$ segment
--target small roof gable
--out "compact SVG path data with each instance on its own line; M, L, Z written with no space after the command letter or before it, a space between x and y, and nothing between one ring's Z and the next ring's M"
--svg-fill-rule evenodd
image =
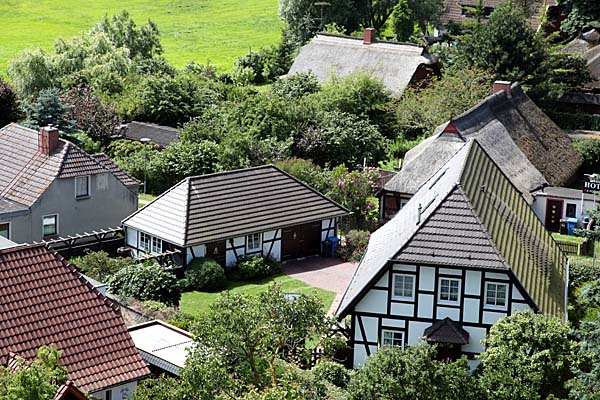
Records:
M553 315L564 317L564 301L566 293L566 259L560 250L517 189L493 160L484 150L477 140L472 140L460 149L444 166L422 185L411 199L388 223L372 234L367 250L348 287L336 314L341 318L347 314L391 261L452 266L467 266L475 268L512 270L540 311Z
M159 237L170 242L185 246L242 236L253 233L343 216L350 213L346 209L274 166L269 165L258 167L187 178L148 205L123 221L124 225Z
M52 344L62 351L61 364L66 367L69 377L81 391L91 392L133 380L137 380L149 375L149 371L134 346L116 306L87 283L83 277L59 255L41 244L21 246L0 250L0 338L0 365L6 365L11 351L28 360L34 359L40 346Z
M419 65L431 65L435 63L432 58L422 47L412 44L389 42L374 42L368 45L364 44L362 38L351 37L319 33L310 42L301 49L287 75L312 71L320 82L328 81L332 75L343 77L361 71L372 74L372 76L383 81L384 85L399 97L412 80Z
M33 205L43 194L55 179L66 178L112 172L71 142L60 139L52 154L46 155L39 151L38 142L38 132L14 123L0 129L0 199L7 200L20 204L27 208Z
M125 134L126 139L139 140L143 138L149 138L152 142L157 144L162 147L166 147L179 140L178 130L176 128L149 123L133 121L127 125L127 130Z
M464 345L469 344L469 333L463 329L460 325L451 319L447 317L442 320L437 321L429 327L425 329L424 334L428 342L457 344Z
M460 138L443 132L447 124L438 127L433 135L408 152L401 171L384 186L385 191L409 194L415 193L419 186L425 181L463 145L463 139L468 141L476 138L480 144L523 194L528 202L532 202L531 192L548 185L561 186L567 183L575 176L582 161L581 157L572 146L569 136L551 121L523 92L517 83L511 86L511 95L507 96L503 91L490 96L474 107L453 120L454 129L459 132Z

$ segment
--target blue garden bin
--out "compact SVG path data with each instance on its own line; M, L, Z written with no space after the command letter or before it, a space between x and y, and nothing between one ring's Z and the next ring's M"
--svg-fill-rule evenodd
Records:
M339 244L340 240L338 237L328 237L327 239L331 244L331 255L332 257L335 256L336 250Z
M573 235L578 223L578 219L576 218L568 218L567 221L567 234L569 235Z

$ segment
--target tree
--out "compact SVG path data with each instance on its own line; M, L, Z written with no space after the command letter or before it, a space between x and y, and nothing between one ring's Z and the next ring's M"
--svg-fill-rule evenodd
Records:
M412 11L415 19L421 31L425 35L427 35L429 31L428 26L437 24L439 22L439 18L444 8L444 4L443 0L408 0L408 6Z
M365 366L352 377L348 385L349 399L354 400L383 399L388 400L455 400L464 399L467 394L469 399L482 399L483 397L475 379L471 376L466 360L462 359L452 363L446 363L435 360L436 349L427 345L418 345L402 349L395 347L385 347L380 349L368 358Z
M61 353L52 345L48 347L44 346L40 347L35 360L28 362L22 359L18 359L18 368L12 368L0 367L0 399L27 400L50 400L54 399L59 386L66 382L67 378L67 373L66 368L60 366L59 361Z
M583 163L582 168L584 172L591 173L595 173L599 172L600 160L600 141L591 139L587 139L585 140L578 140L573 142L573 145L576 149L583 157Z
M22 117L22 112L20 107L20 103L14 90L10 85L0 78L0 128L12 122L16 122L18 120Z
M581 346L579 356L584 362L580 363L575 370L575 378L571 383L571 398L578 400L594 400L600 398L600 388L597 383L600 382L600 320L589 321L583 322L577 333L581 342Z
M163 51L160 41L160 33L157 26L152 20L148 19L147 25L143 25L138 28L127 11L123 10L119 14L113 15L110 19L105 15L100 23L96 24L90 31L90 35L94 35L98 32L104 33L117 48L126 47L129 51L131 58L152 58L161 54Z
M15 88L21 97L26 100L30 100L38 94L41 90L48 89L54 86L54 77L50 60L45 51L41 49L35 50L24 50L8 62L8 75Z
M569 326L558 318L533 313L529 312L518 312L499 321L492 327L484 343L486 350L478 356L482 360L479 379L482 386L492 398L500 400L507 399L523 400L544 399L554 397L563 398L567 395L565 384L572 376L571 368L575 365L576 344L569 336Z
M487 23L476 27L472 35L462 42L462 55L474 66L493 73L496 78L512 81L525 81L539 75L547 56L545 44L535 33L531 28L525 14L519 7L514 7L508 2L495 9Z
M78 268L80 272L102 282L106 282L112 275L131 264L131 260L126 258L120 258L110 257L109 254L103 251L92 251L86 250L83 256L70 258L70 263Z
M595 0L559 0L559 4L563 7L563 13L567 16L565 20L561 22L560 26L562 31L572 35L580 33L586 29L592 27L596 28L600 26L600 3Z
M399 0L395 6L393 12L392 25L394 33L396 36L396 40L401 41L408 41L413 34L415 21L414 13L410 7L407 0Z
M51 124L59 128L64 131L70 130L73 124L67 117L70 107L66 105L62 102L59 89L54 88L49 89L45 89L39 92L39 96L34 101L25 103L24 108L27 118L26 124L36 129Z
M62 102L68 106L67 119L74 121L75 127L84 131L93 140L99 142L102 146L106 146L115 134L120 123L114 107L104 105L93 93L93 90L88 86L79 86L71 89L62 97Z
M109 291L114 294L125 297L132 297L141 301L152 300L159 301L167 305L178 305L181 295L177 283L177 279L171 268L164 267L154 262L145 262L147 263L128 266L120 270L113 275L108 282Z
M238 376L244 384L251 384L260 387L277 384L276 360L299 361L304 356L310 345L317 345L306 339L321 337L329 327L321 302L314 296L301 296L293 300L287 299L280 287L273 285L267 291L255 296L246 296L225 291L214 304L210 314L202 319L196 326L196 344L195 351L199 354L215 351L222 355L234 376Z

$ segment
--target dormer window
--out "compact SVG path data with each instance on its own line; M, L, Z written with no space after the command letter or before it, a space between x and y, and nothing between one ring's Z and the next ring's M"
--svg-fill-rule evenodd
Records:
M83 176L79 177L75 177L75 195L76 199L81 199L90 197L90 176Z

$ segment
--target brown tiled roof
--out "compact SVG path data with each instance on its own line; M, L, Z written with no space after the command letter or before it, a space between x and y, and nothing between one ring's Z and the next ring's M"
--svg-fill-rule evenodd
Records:
M460 325L451 319L447 317L445 319L437 321L424 331L424 335L429 342L442 343L447 343L465 345L469 343L469 333L463 329Z
M41 244L16 247L0 251L0 343L0 364L7 365L10 351L28 360L35 358L38 348L43 345L53 344L62 351L61 362L67 369L69 378L81 391L92 392L147 376L149 371L138 353L114 304L88 284L82 276L61 257Z
M111 172L95 159L73 144L61 139L52 154L46 155L40 152L38 146L38 132L13 123L0 129L0 199L9 200L28 207L34 204L56 178L65 178Z
M92 156L95 160L99 162L102 166L110 171L126 186L140 186L141 182L128 174L117 165L109 156L104 153L93 154Z

